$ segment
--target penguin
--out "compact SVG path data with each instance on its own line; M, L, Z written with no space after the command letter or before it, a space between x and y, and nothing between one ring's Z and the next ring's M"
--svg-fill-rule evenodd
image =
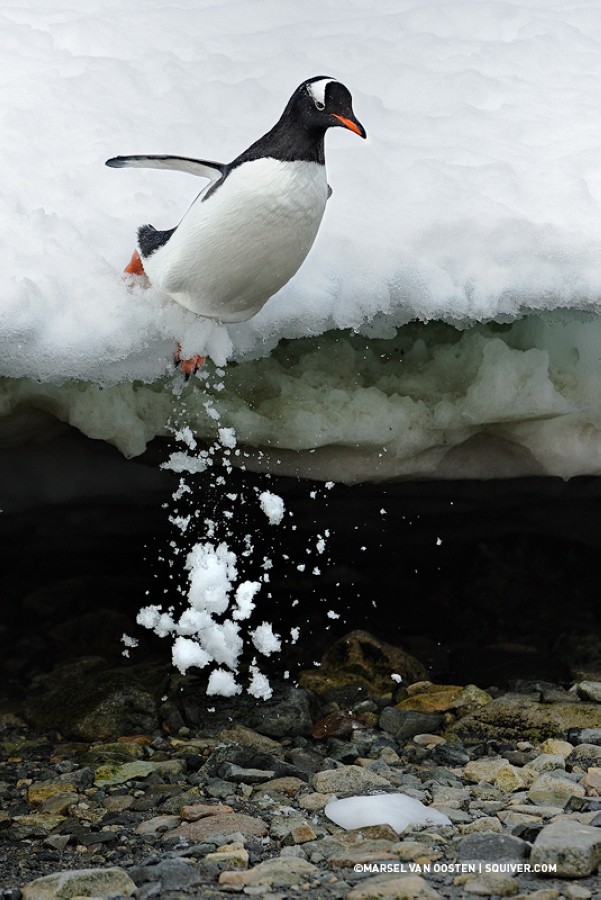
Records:
M145 224L138 229L138 244L125 273L146 276L152 285L195 314L227 324L245 321L257 314L268 300L294 276L307 256L316 237L331 191L327 182L324 146L325 132L332 127L344 127L364 139L367 133L354 114L349 89L333 77L317 76L306 80L295 90L276 124L229 164L177 156L157 155L114 156L105 165L115 168L133 167L178 170L209 180L176 227L164 231Z

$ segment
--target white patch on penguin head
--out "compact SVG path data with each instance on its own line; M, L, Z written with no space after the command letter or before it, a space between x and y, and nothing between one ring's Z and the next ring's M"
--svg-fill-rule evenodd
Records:
M337 79L326 77L307 84L307 91L313 100L316 107L321 110L325 108L325 94L328 83L329 84L337 81Z

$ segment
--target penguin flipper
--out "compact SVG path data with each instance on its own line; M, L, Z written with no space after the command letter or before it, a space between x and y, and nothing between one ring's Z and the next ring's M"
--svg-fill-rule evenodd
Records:
M117 168L129 167L146 168L181 171L197 176L207 178L213 183L223 176L227 165L213 161L209 161L177 156L159 155L133 155L131 156L118 156L107 160L105 164L110 167Z

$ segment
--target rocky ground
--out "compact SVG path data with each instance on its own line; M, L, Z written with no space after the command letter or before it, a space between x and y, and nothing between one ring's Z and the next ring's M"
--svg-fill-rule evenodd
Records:
M601 897L601 681L581 680L573 685L521 680L504 689L431 684L420 661L359 631L334 644L319 666L303 673L295 685L274 680L274 698L266 703L241 698L206 700L200 678L175 678L161 665L106 669L96 657L79 657L40 678L21 711L0 714L0 897L6 900L78 897L215 898L233 894L278 898L457 898L470 895L551 898ZM324 807L333 796L402 792L446 813L451 825L411 828L398 835L389 825L343 830L326 817ZM392 671L403 676L400 685L390 679Z

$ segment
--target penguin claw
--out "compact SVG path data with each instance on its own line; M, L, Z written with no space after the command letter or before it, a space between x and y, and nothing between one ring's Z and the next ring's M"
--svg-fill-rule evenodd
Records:
M177 368L179 366L181 371L184 375L186 381L200 369L206 360L206 356L196 355L186 359L182 359L181 354L182 348L180 343L178 342L176 351L174 355L174 364Z

